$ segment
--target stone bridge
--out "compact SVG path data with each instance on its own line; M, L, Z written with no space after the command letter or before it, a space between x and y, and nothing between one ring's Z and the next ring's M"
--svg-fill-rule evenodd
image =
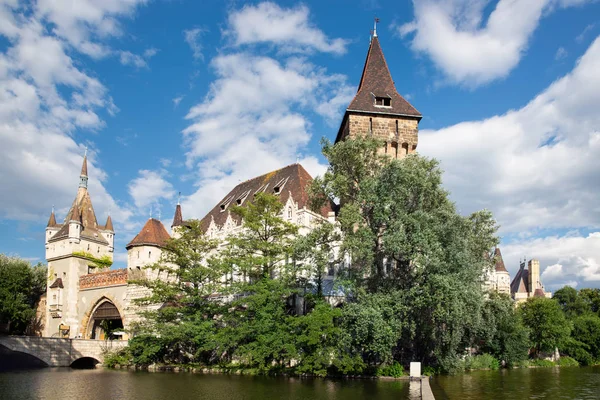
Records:
M40 337L16 336L0 336L0 349L3 347L13 352L24 353L40 360L49 367L68 367L78 360L83 359L92 359L98 362L103 363L105 352L119 350L127 345L127 341L113 341L93 340ZM3 363L2 359L5 352L0 352L0 363Z

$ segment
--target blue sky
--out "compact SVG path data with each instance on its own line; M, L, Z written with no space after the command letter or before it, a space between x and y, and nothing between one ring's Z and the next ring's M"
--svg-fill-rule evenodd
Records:
M202 217L234 184L298 160L315 176L326 168L318 148L321 136L334 139L344 111L356 90L368 47L373 18L379 17L378 35L398 90L425 116L420 124L419 153L439 159L445 172L445 184L463 214L482 208L491 208L501 226L502 248L509 271L514 274L522 257L541 259L544 285L552 291L565 284L581 287L600 287L600 90L600 2L583 0L551 0L511 1L461 0L278 2L107 0L51 1L0 0L0 188L0 252L19 255L36 262L44 259L44 228L53 204L61 221L75 196L84 147L90 147L90 192L101 225L110 211L117 230L115 266L124 267L125 247L151 213L169 225L180 190L185 218Z

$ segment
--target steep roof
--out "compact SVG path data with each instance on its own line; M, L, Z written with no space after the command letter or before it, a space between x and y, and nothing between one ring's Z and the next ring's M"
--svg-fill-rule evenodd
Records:
M496 272L508 272L505 266L500 249L496 247L495 250L494 254L495 268Z
M80 187L76 197L60 229L50 240L50 242L56 241L62 239L67 238L69 233L69 221L77 221L82 224L82 228L80 234L82 238L92 240L104 244L109 244L98 230L102 228L98 225L95 213L89 193L86 188Z
M61 226L57 224L54 211L53 209L52 211L47 224L47 227L56 227Z
M164 247L166 243L170 238L170 237L163 224L158 220L151 217L140 231L126 247L126 249L136 246L148 245L153 246Z
M63 281L62 283L62 278L58 278L48 287L51 288L64 288Z
M84 155L83 164L82 162L82 167L80 175L83 176L88 176L87 161L87 155Z
M346 111L355 111L392 114L416 117L420 119L423 116L407 101L398 93L388 67L377 36L374 36L371 41L357 93ZM391 104L389 107L375 106L375 97L387 97L391 99Z
M254 194L260 191L273 194L276 187L279 187L279 197L282 203L286 203L291 196L293 201L297 203L299 210L308 206L309 199L307 187L313 178L309 174L300 164L296 163L254 178L241 183L234 188L211 210L206 215L201 221L204 230L208 229L210 222L214 220L215 224L220 227L224 225L229 214L236 224L240 224L240 217L230 212L230 206L237 205L244 206L253 201ZM329 212L333 211L335 205L331 202L318 211L322 216L327 217Z
M533 297L545 297L545 294L542 288L537 288L534 292Z
M177 204L173 220L171 227L179 226L183 225L183 220L181 208L180 204Z
M109 215L108 215L106 223L103 230L110 231L114 232L114 230L111 216Z
M511 289L511 293L529 293L529 270L525 268L523 263L521 267L515 276L515 277L511 283L510 287Z

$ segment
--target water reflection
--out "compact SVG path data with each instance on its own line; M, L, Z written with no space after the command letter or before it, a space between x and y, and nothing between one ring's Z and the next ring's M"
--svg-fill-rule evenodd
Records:
M600 399L600 367L573 367L538 368L494 371L478 371L467 374L452 376L440 376L434 378L432 387L436 400L445 399L459 399L463 400L478 399L508 398L519 399Z
M74 370L66 369L48 369L33 371L4 373L0 374L0 399L89 400L94 399L170 399L181 400L190 398L197 399L224 400L276 400L280 399L301 400L354 400L363 399L386 400L415 399L421 396L413 397L413 390L408 381L352 380L339 380L253 377L241 376L158 373L100 370Z

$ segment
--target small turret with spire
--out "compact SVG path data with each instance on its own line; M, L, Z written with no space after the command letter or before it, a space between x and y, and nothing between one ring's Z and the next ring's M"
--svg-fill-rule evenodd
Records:
M174 236L176 235L177 228L183 225L184 221L182 215L181 205L180 204L181 192L179 192L178 197L178 199L171 228L171 235Z
M79 187L82 188L87 189L88 181L87 160L87 147L86 147L84 155L83 162L80 175Z

